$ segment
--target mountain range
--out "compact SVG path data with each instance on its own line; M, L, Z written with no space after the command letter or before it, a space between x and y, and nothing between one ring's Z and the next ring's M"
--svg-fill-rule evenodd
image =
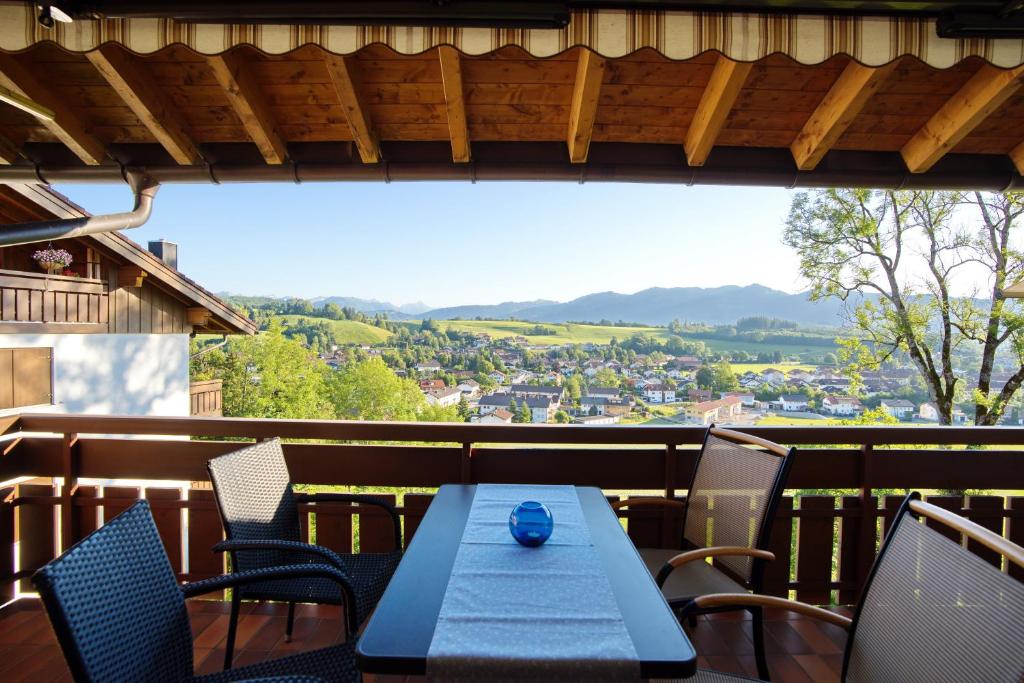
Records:
M432 309L421 302L397 306L388 302L352 297L328 296L311 299L316 306L332 303L353 308L368 314L383 312L395 320L426 318L442 320L455 318L516 319L551 323L575 321L597 322L602 320L635 322L653 325L665 325L674 320L715 324L728 324L747 316L768 316L792 321L804 325L839 326L841 303L832 300L811 302L807 292L792 294L755 284L747 286L652 288L629 294L610 292L593 293L565 302L545 300L468 305Z

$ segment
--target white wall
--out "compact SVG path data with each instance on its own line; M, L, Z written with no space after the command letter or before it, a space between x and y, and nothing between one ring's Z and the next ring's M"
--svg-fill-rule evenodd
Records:
M0 334L0 348L53 347L53 363L54 406L41 410L69 413L188 416L190 411L188 361L189 349L188 334ZM23 408L0 413L19 412L35 408Z

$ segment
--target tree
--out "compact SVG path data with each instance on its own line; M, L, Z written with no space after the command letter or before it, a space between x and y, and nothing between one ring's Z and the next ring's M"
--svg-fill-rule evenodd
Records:
M471 413L466 395L465 393L461 394L457 408L457 414L463 421L467 421Z
M982 359L974 398L976 424L996 424L1024 378L1024 317L1002 297L1002 289L1024 275L1024 261L1011 239L1013 227L1024 212L1024 195L965 194L956 192L847 190L833 189L797 194L790 210L784 241L799 252L801 273L810 283L812 300L833 297L846 301L848 317L860 336L841 345L839 362L855 360L863 367L876 369L893 356L906 355L924 381L930 399L937 407L941 424L950 424L960 381L953 363L957 353L969 346L980 347ZM1005 344L1012 352L1015 370L1000 391L992 392L991 376L997 354ZM965 273L981 270L987 279L984 301L974 294L961 295ZM961 226L965 212L979 218L978 228L971 230Z
M335 417L335 411L328 397L329 368L297 340L285 338L280 322L271 319L268 331L250 337L232 338L224 349L205 354L192 363L196 376L223 379L223 408L225 416L285 419L329 419Z
M730 362L723 360L715 364L713 371L713 386L716 391L723 392L737 391L740 389L738 380L732 369Z
M519 416L519 423L528 424L532 422L532 412L525 397L519 409L518 418Z
M414 381L400 378L378 357L374 357L337 372L335 379L331 384L331 396L339 417L343 419L406 421L415 421L420 413L426 410L428 404Z
M575 375L571 375L565 381L563 387L568 399L573 402L579 400L582 394L580 379Z
M705 364L698 369L695 374L695 380L699 388L708 389L712 388L714 386L715 378L714 370L709 366Z
M562 410L560 410L555 412L554 418L554 422L560 424L565 424L570 423L571 419L568 413Z
M614 371L609 368L599 368L596 373L593 381L595 386L613 387L617 388L620 383L619 377Z
M510 402L509 411L512 415L512 422L517 423L521 423L522 421L517 401L513 398Z

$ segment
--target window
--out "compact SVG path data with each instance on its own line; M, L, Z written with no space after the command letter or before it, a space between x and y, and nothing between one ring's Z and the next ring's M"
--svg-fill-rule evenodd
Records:
M0 409L7 409L52 403L52 366L53 348L34 348L0 349Z

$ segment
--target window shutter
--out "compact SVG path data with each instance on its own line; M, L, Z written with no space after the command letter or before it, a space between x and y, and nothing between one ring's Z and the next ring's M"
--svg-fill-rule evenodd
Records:
M52 404L52 348L21 348L13 350L13 399L14 407L19 407L46 404Z

